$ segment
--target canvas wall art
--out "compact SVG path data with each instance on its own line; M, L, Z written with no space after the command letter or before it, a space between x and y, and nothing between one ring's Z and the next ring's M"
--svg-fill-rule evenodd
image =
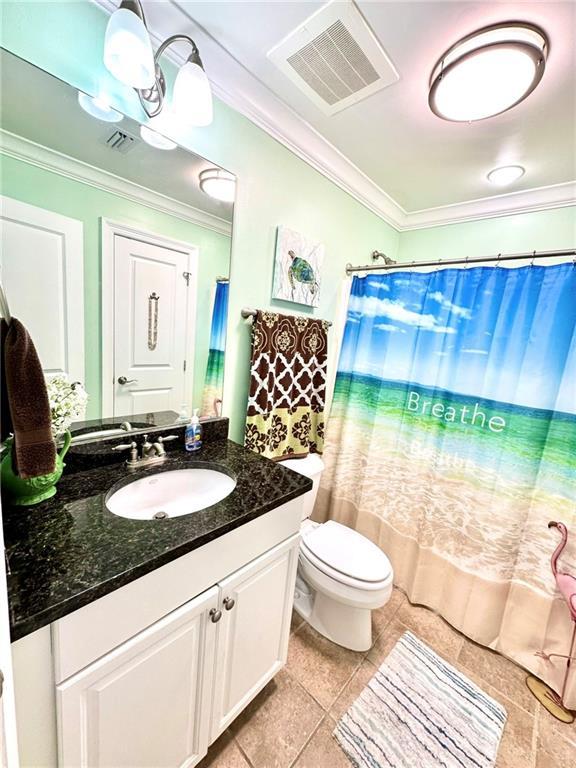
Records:
M279 225L277 233L273 289L272 298L306 305L314 307L318 306L321 283L321 272L324 255L324 245L286 227Z

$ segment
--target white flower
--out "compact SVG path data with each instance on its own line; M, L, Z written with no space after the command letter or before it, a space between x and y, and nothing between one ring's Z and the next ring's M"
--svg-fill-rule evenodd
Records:
M53 435L57 437L65 432L73 422L84 417L88 396L83 386L80 382L69 383L66 375L58 375L46 379L47 391L51 410L52 428Z

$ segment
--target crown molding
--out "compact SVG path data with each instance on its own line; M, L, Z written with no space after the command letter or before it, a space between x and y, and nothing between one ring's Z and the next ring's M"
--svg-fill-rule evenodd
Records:
M0 130L0 153L70 179L122 197L133 202L213 231L231 238L232 226L230 222L128 180L4 130Z
M171 13L167 13L165 7L160 14L154 3L143 1L151 40L157 47L167 34L174 34L174 19L181 18L180 29L193 36L201 50L205 61L209 61L209 77L214 94L223 102L244 116L398 231L435 227L461 222L505 216L576 205L576 181L504 194L416 211L407 211L353 163L337 148L247 69L181 7L173 0L161 4L170 6ZM109 14L119 6L116 0L90 0ZM178 66L185 62L175 49L171 48L164 55ZM163 34L160 28L167 24L170 30Z
M509 193L405 213L404 222L401 231L442 226L469 221L508 216L572 206L576 206L576 180L564 183Z

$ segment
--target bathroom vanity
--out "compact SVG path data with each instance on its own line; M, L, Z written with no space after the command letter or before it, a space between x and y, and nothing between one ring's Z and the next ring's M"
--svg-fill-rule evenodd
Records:
M286 662L297 561L303 496L312 486L308 479L222 438L206 444L196 459L173 447L162 466L139 471L134 478L192 467L214 468L234 478L237 486L227 498L205 510L169 519L133 520L113 515L105 505L110 489L126 481L126 468L119 462L65 475L55 498L36 508L6 510L5 528L10 565L9 585L21 761L23 766L195 766L209 746Z

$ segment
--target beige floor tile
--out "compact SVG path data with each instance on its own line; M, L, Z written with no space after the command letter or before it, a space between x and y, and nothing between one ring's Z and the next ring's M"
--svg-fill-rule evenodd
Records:
M241 752L232 735L229 731L225 731L219 738L210 748L205 758L198 764L197 768L250 768L249 764Z
M304 623L302 627L291 636L289 645L287 669L321 705L325 710L329 709L361 663L364 655L344 648L331 642L312 629L308 624Z
M527 673L523 669L499 654L476 644L466 639L459 655L458 660L463 666L478 674L480 677L513 702L531 714L535 713L537 704L536 700L527 687L525 681Z
M240 747L255 768L289 768L308 739L324 716L322 709L292 676L282 670L251 703L231 725L231 729Z
M374 642L384 629L388 623L392 620L399 609L407 600L403 592L396 588L394 588L391 596L387 604L381 608L372 611L372 618L373 638Z
M336 723L345 713L360 694L369 681L376 673L377 669L371 662L365 659L360 666L344 689L332 706L329 713Z
M418 638L428 645L447 661L451 661L456 659L462 647L464 640L463 636L455 630L437 614L430 610L421 606L413 606L407 600L400 608L394 617L408 627Z
M562 723L552 716L542 705L538 704L539 714L539 734L544 742L544 747L547 748L547 744L549 740L559 737L576 745L576 722L569 724Z
M377 639L372 648L367 655L367 659L377 667L379 667L390 652L398 640L408 628L396 618L393 618L391 622L387 625Z
M558 762L550 755L542 749L538 749L536 753L536 757L535 768L571 768L570 764L567 766L562 764ZM496 768L500 768L498 765Z
M506 709L508 715L498 753L497 768L530 768L534 765L533 742L535 724L534 718L490 686L481 686L485 692L501 703ZM477 684L482 684L477 679Z
M334 724L330 717L326 717L320 726L316 731L294 765L294 768L350 768L351 764L339 745L332 733L334 728Z
M537 752L537 768L566 768L576 765L576 724L567 725L560 722L551 716L543 707L539 704Z

